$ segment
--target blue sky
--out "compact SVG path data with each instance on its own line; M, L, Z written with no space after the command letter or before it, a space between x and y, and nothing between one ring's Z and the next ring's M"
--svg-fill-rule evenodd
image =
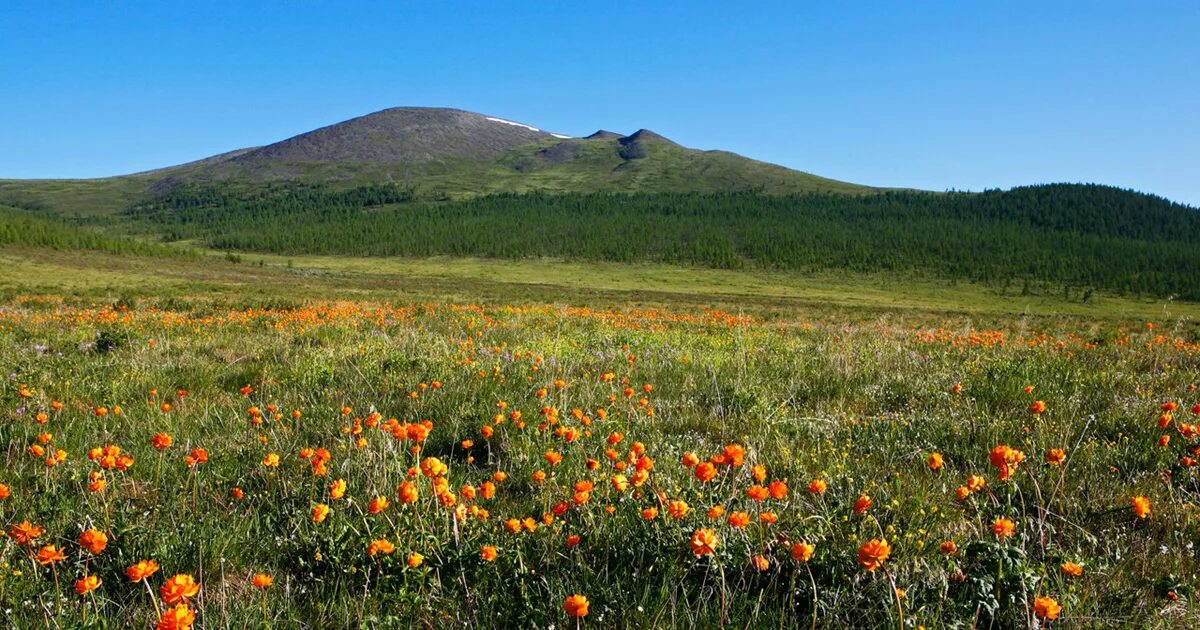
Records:
M627 133L645 126L696 148L719 148L839 179L877 185L969 190L1053 181L1090 181L1132 187L1200 206L1200 1L1156 2L1016 2L545 2L63 2L6 0L0 4L0 177L88 177L120 174L178 163L245 146L262 144L398 104L452 106L525 122L554 131L583 136L599 127Z

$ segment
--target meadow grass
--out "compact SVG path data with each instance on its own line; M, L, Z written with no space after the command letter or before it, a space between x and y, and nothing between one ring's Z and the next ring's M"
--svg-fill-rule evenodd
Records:
M1105 311L1067 317L955 308L978 299L931 291L909 303L836 296L836 279L766 285L764 276L637 266L612 268L435 261L246 260L241 264L8 250L3 253L13 270L0 311L0 359L4 364L0 522L0 620L10 627L119 627L152 625L176 593L161 590L174 575L190 575L201 588L183 604L202 627L584 626L619 627L1022 627L1040 625L1052 597L1062 626L1186 627L1196 624L1197 435L1192 412L1200 369L1184 303L1165 316L1130 301L1136 319ZM124 571L144 559L162 567L144 582L131 583ZM79 537L91 529L106 535L105 549L88 552ZM573 594L587 597L587 617L570 617L565 605ZM15 528L26 521L44 531L24 546ZM66 557L43 565L36 558L50 544ZM101 580L81 597L73 585L88 575ZM999 518L1012 521L1012 535L994 534ZM1135 496L1149 500L1149 515L1134 513ZM399 489L407 482L417 493L412 504Z

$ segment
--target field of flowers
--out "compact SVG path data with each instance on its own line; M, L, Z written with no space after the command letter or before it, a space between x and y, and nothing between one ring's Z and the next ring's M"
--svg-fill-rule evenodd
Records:
M1199 551L1200 347L1168 322L1094 325L1067 321L1036 331L1017 321L984 332L936 321L769 321L721 312L601 311L578 308L319 302L279 309L231 309L200 303L157 308L24 297L0 307L0 446L0 624L4 627L716 627L1196 627Z

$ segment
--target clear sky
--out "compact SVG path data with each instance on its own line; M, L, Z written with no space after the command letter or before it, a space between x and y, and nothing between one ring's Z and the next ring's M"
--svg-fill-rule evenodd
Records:
M398 105L454 106L579 136L601 128L628 133L645 126L691 147L722 149L839 179L875 185L969 190L1053 181L1090 181L1136 188L1200 206L1200 1L1086 1L706 2L519 1L495 2L70 2L3 0L0 4L0 177L88 177L120 174L178 163L245 146L265 144L351 117Z

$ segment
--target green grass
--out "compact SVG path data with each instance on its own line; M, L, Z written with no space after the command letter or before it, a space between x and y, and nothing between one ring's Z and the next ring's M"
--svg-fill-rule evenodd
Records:
M312 275L319 261L299 261L293 269L215 263L143 268L88 255L76 284L43 299L9 298L0 313L0 358L11 374L0 391L0 480L12 494L0 502L3 529L27 519L46 529L33 549L0 543L0 611L7 626L146 627L157 614L148 589L124 579L124 568L150 557L163 567L148 583L154 591L171 575L190 574L202 585L191 605L204 627L574 626L562 603L577 592L591 601L583 626L610 627L1021 627L1032 625L1032 601L1047 595L1062 604L1061 626L1191 627L1200 621L1196 605L1197 469L1178 465L1195 440L1155 426L1161 402L1179 401L1176 422L1188 422L1200 373L1196 349L1116 321L1051 320L1053 337L1033 332L1024 318L992 315L1007 338L1004 345L957 345L966 325L933 342L916 335L946 321L939 311L811 307L800 316L763 321L704 316L686 296L726 295L730 276L697 274L695 294L655 292L668 311L608 311L531 303L539 288L508 296L507 305L475 306L411 302L403 288L372 284L401 270L325 267L329 276ZM567 301L595 296L571 287L576 271L463 262L442 276L451 291L472 291L483 267L519 287L545 273ZM499 470L508 474L492 499L457 497L456 504L483 508L456 522L424 476L405 473L428 456L447 463L448 488L480 487ZM746 461L701 484L680 462L685 452L707 460L731 443L746 448ZM619 492L611 486L617 459L628 463L635 441L654 462L644 485ZM433 422L419 454L367 418L372 409L400 423ZM675 281L639 267L601 269L606 287ZM987 452L1004 443L1027 454L1013 480L999 480ZM790 486L786 499L753 500L751 464ZM866 571L856 560L860 544L885 537L893 549L882 570ZM84 453L110 443L135 460L128 471L103 470ZM296 306L269 311L228 309L236 295L252 302L262 286ZM88 292L106 284L158 296L89 305ZM720 540L715 556L691 554L687 539L699 528L712 528ZM561 501L569 508L531 533L507 532L506 519L540 519ZM108 534L108 547L94 558L74 542L89 527ZM64 546L68 559L49 569L29 557L44 543ZM67 458L52 468L28 451L42 435ZM324 477L296 455L304 448L327 448L332 456ZM745 530L704 514L713 505L752 516ZM963 503L953 496L969 475L983 475L988 486ZM70 586L86 573L103 579L94 596L80 598ZM554 409L559 426L581 431L574 441L537 427ZM408 479L420 489L416 505L401 505L395 488ZM1001 516L1015 521L1015 536L998 541L989 528ZM1129 509L1133 495L1149 497L1154 512L1142 522ZM807 564L791 559L791 544L803 540L817 547ZM337 303L307 302L362 290L378 298ZM382 538L396 545L395 555L367 556L368 544ZM208 449L209 462L190 469L183 459L196 446ZM575 481L594 482L589 502L574 506ZM51 257L17 267L36 281L41 263L66 268ZM677 521L655 494L691 506ZM256 572L274 575L275 586L260 592L249 584ZM170 433L175 444L160 453L149 444L155 433ZM405 273L436 272L439 261L408 262ZM314 524L310 508L320 501L332 507L328 520ZM367 504L378 495L392 499L381 515L368 515ZM1049 448L1066 449L1063 467L1041 461ZM1066 577L1058 567L1068 561L1084 565L1082 577ZM87 491L93 471L109 483L103 492ZM860 516L851 507L864 493L874 504ZM327 494L334 479L348 483L344 498ZM925 457L943 454L945 468L931 472ZM805 489L816 478L829 486L819 497ZM1049 403L1044 415L1026 411L1035 398ZM495 563L480 558L484 544L498 547ZM957 543L956 556L938 553L944 540ZM421 567L404 566L413 552L424 555ZM564 455L556 467L544 460L547 450ZM252 422L251 406L267 414L261 426ZM270 452L281 457L277 469L262 464ZM362 443L346 431L363 422ZM284 281L291 272L317 281Z
M93 299L135 296L148 299L220 296L235 303L317 297L414 301L484 302L494 304L530 302L611 307L717 308L772 319L797 319L832 316L859 321L887 314L896 317L939 319L959 325L979 325L1023 319L1033 322L1165 322L1190 332L1200 318L1200 304L1183 301L1140 299L1097 293L1089 301L1064 300L1058 291L1045 295L1006 295L979 285L884 274L761 272L691 268L659 264L585 263L551 260L506 261L445 257L424 259L243 255L239 265L228 261L224 253L212 251L194 261L9 247L0 249L0 259L11 272L0 279L0 290L8 295L62 293Z

